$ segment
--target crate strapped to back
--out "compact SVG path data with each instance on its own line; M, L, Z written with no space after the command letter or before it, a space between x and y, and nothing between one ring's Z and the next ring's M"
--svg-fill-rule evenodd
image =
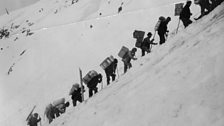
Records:
M108 66L112 64L114 60L114 58L115 57L112 56L108 57L100 64L101 68L105 70Z
M135 47L141 48L141 45L144 38L145 32L143 31L135 30L133 33L133 37L137 39L136 44L135 42Z
M122 47L118 54L119 57L124 58L124 57L129 51L129 49L127 47L123 46Z
M98 73L94 70L92 70L88 72L83 78L83 82L86 84L88 84L89 81L94 77L98 75Z
M141 39L141 41L144 37L145 33L144 31L136 30L133 32L133 37L137 39Z

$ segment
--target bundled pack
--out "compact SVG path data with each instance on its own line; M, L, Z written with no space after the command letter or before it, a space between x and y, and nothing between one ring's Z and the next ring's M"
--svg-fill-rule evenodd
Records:
M101 68L105 70L105 69L113 63L114 59L114 58L115 57L112 56L108 57L100 64Z
M92 70L88 72L83 78L83 82L86 84L88 84L89 81L94 77L98 75L98 73L94 70Z
M52 105L54 106L58 106L58 105L66 103L65 102L65 98L60 98L60 99L53 101Z

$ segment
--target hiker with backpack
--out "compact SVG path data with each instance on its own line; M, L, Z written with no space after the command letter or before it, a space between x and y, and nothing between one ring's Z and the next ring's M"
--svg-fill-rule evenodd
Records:
M142 51L142 56L144 56L144 48L143 50L142 45L145 33L144 31L136 30L133 32L133 38L137 39L136 40L135 46L136 48L140 48Z
M112 81L114 81L116 76L116 72L118 60L115 58L114 58L113 62L107 67L105 68L105 72L107 80L107 85L111 84L110 83L110 77L112 77Z
M45 118L45 115L48 120L49 124L53 121L54 118L55 120L55 116L54 112L55 114L55 109L53 105L50 103L50 105L49 103L45 109L44 116Z
M141 46L142 52L142 56L146 55L145 54L145 52L150 53L151 51L151 45L157 45L157 43L153 43L154 39L150 40L150 39L152 35L151 31L150 33L149 31L146 38L144 38L144 39Z
M60 104L56 106L55 107L55 111L56 117L58 117L62 114L65 113L67 107L69 107L70 103L68 102Z
M41 119L38 114L39 113L35 113L31 115L28 119L27 125L32 126L38 126L38 122L42 121L41 120ZM38 117L39 117L39 118L38 119Z
M83 102L82 95L82 91L81 86L77 83L73 85L70 91L69 95L71 95L71 98L73 102L73 106L75 107L77 103L78 100L80 103ZM84 86L82 86L82 87L84 91Z
M200 6L201 10L201 15L197 18L194 19L197 20L201 18L205 15L206 15L212 10L212 6L209 1L210 0L194 0L194 2L195 4Z
M54 118L61 116L59 115L65 112L67 107L69 107L69 102L66 102L65 104L65 100L66 99L62 98L57 100L52 103L48 104L45 109L44 116L44 117L46 116L49 122L49 124L54 120L52 119L56 119Z
M124 73L126 73L128 68L129 70L132 66L131 61L131 59L136 60L138 59L135 57L135 54L137 50L136 48L132 48L132 50L127 52L122 59L122 60L124 64Z
M159 44L161 45L165 43L167 36L168 32L169 32L167 28L168 23L172 20L171 19L170 17L165 18L161 16L159 19L160 22L157 31L158 29L158 33L160 40Z
M92 71L89 71L83 79L83 81L87 86L89 89L89 97L93 97L92 96L95 92L95 95L98 91L98 88L97 87L98 83L101 83L102 81L102 76L101 74L96 72L95 70L90 70Z
M186 2L186 4L182 10L180 14L180 17L179 17L181 21L182 21L185 28L190 24L193 22L190 20L190 18L192 14L190 10L190 7L192 2L189 0Z

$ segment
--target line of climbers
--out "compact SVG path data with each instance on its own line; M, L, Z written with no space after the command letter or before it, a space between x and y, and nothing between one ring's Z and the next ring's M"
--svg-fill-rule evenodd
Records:
M160 16L158 21L155 27L155 32L152 39L151 40L152 34L153 33L149 32L148 32L146 37L144 39L145 32L143 31L136 30L133 32L133 36L136 40L135 47L133 47L130 51L127 47L123 46L122 47L118 54L119 57L122 58L122 62L124 63L124 73L126 73L128 69L132 68L131 60L137 60L136 56L137 48L141 48L141 56L145 56L145 53L150 53L152 48L152 45L157 45L157 43L154 43L154 39L156 31L158 32L159 40L160 38L159 43L160 45L164 44L168 36L168 32L167 26L171 19L170 17L164 18L166 17ZM52 103L48 104L46 108L44 114L47 118L49 123L50 123L57 117L64 113L65 113L67 106L68 108L70 104L69 101L65 102L65 98L60 98L62 99L57 100ZM91 97L98 92L98 84L102 82L102 73L98 73L94 70L90 70L82 79L82 80L86 85L88 87L89 93L89 97ZM107 81L107 85L111 84L110 83L110 80L115 81L118 60L112 56L110 56L105 59L100 65L105 72ZM223 2L223 0L194 0L195 4L198 4L201 8L201 14L196 20L200 19L202 17L207 14L217 6ZM69 94L71 98L74 108L77 104L77 102L83 102L84 99L83 94L85 91L84 86L77 83L75 83L70 90ZM182 21L185 28L193 22L190 19L190 18L192 14L190 11L190 7L192 2L188 0L187 1L180 14L179 19ZM31 126L37 126L37 123L41 121L41 119L37 113L35 113L28 116L28 122L27 124ZM204 10L207 9L207 11Z

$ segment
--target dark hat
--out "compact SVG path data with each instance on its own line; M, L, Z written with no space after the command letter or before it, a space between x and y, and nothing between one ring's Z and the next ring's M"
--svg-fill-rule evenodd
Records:
M114 62L114 63L118 63L118 61L115 57Z
M102 74L100 73L99 72L98 77L102 78Z
M167 17L166 21L167 19L167 21L171 21L171 17Z
M69 107L70 103L68 102L66 102L65 105L67 107Z
M34 117L38 118L36 117L38 117L38 113L34 113L34 115L33 113Z
M188 1L185 3L190 4L193 2L191 0L186 0Z
M153 34L150 32L148 32L147 36L151 36Z
M133 47L135 48L131 48L133 49L130 51L135 52L137 51L137 48Z

